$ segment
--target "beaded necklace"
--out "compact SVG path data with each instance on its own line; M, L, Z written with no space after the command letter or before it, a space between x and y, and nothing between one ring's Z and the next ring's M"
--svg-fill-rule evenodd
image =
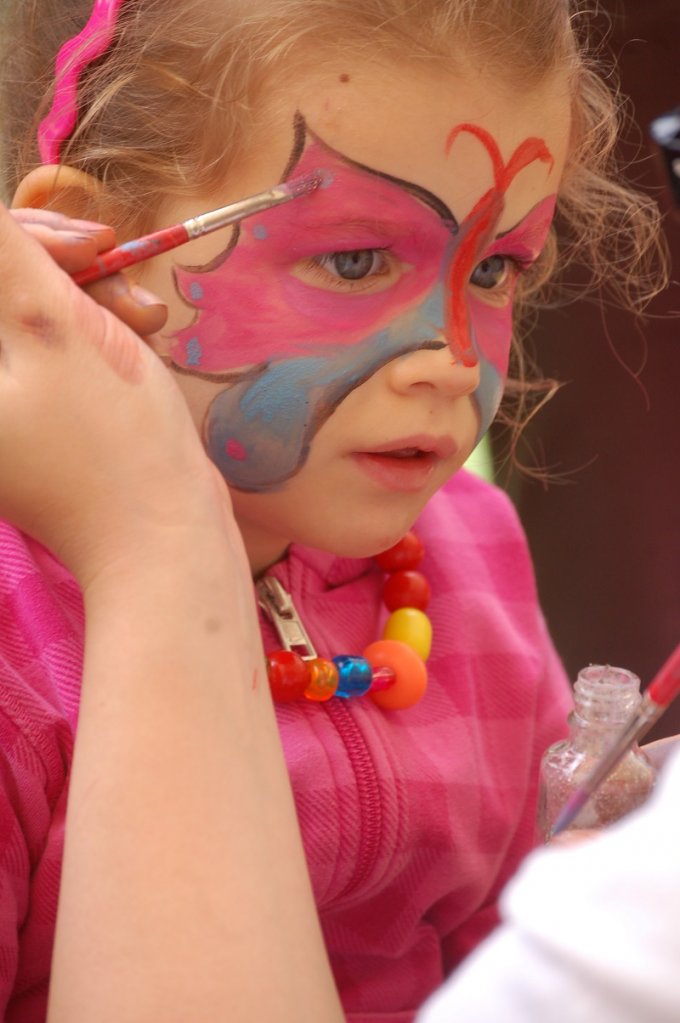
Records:
M382 638L370 644L361 655L340 654L329 660L317 655L291 598L279 581L271 577L261 578L256 585L258 601L276 629L283 648L270 653L267 658L268 678L274 701L288 702L303 698L313 702L324 702L334 696L346 699L367 695L382 709L402 709L413 705L422 698L427 684L426 660L431 649L432 625L424 612L430 599L430 587L425 577L416 569L424 554L424 547L416 535L409 531L397 544L373 559L387 574L383 589L383 601L391 613L385 625Z

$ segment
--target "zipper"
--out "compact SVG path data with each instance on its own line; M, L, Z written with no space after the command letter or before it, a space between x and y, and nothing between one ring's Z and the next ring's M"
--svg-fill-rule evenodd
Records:
M279 580L273 577L264 577L256 582L256 588L258 603L274 626L279 639L285 650L297 652L305 660L315 659L318 655L306 631L291 597Z
M334 698L321 705L333 723L346 750L355 779L359 809L359 847L354 872L338 897L345 897L358 888L368 879L376 864L383 836L383 810L377 771L365 738L345 700L341 698Z
M320 704L332 722L345 748L356 783L359 815L359 847L354 872L338 897L345 897L366 881L375 867L383 835L383 813L378 774L366 740L354 717L346 700L342 698L333 698ZM317 654L290 595L278 579L270 576L259 580L256 585L258 602L276 630L279 640L286 650L294 650L305 660L316 658Z

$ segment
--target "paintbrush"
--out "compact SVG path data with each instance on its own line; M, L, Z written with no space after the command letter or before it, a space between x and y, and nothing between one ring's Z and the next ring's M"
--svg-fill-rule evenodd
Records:
M99 255L89 267L72 275L72 279L81 286L103 279L129 267L180 246L189 241L238 222L245 218L311 193L321 185L324 176L319 172L314 172L280 184L267 190L217 209L198 215L183 222L132 240Z
M639 706L619 737L586 779L570 797L558 816L551 832L552 838L568 827L574 820L585 804L628 752L649 730L680 692L680 644L664 664L646 690Z

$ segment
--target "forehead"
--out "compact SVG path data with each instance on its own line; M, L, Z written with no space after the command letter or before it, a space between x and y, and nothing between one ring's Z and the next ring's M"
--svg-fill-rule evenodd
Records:
M277 97L258 117L260 143L255 150L260 166L273 161L280 167L290 143L291 115L299 109L313 132L351 160L422 187L438 196L462 221L486 189L493 185L493 166L488 152L476 137L462 133L447 147L447 141L457 124L474 123L490 135L505 163L527 137L542 139L554 159L552 167L534 162L516 176L506 196L506 207L498 229L508 229L545 195L556 192L567 149L570 123L570 106L566 77L554 75L535 88L521 93L493 77L486 77L473 68L454 71L437 68L401 67L356 61L337 61L307 74L277 92Z

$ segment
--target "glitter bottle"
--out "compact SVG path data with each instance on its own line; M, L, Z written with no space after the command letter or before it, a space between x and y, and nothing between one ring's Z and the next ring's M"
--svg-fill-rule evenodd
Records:
M549 838L555 820L574 790L582 784L616 739L637 708L641 699L639 678L628 670L608 666L592 665L580 671L574 687L574 709L569 717L570 737L546 749L541 765L538 817L539 828L545 840ZM583 807L568 830L597 829L612 823L644 802L650 793L656 778L656 770L636 744Z

